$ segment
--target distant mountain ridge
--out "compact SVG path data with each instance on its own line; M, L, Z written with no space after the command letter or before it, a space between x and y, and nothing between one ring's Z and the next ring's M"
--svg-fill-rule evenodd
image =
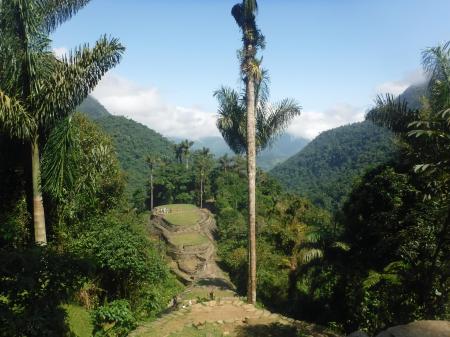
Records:
M127 177L127 194L130 196L138 189L146 190L149 174L149 170L146 163L146 155L153 154L163 155L169 157L173 156L173 143L163 136L150 128L135 121L122 116L115 116L110 114L95 98L89 96L76 110L85 114L94 120L112 139L115 146L119 161Z
M288 134L283 134L271 146L260 153L257 157L257 163L258 167L266 171L268 171L278 164L284 161L302 149L308 144L309 140L302 138L298 138ZM193 149L197 150L206 147L210 149L213 154L217 157L223 156L224 154L233 155L233 151L228 146L222 137L212 136L214 137L204 137L194 142ZM172 139L177 142L182 141L181 137Z
M367 121L344 126L323 132L301 151L271 170L270 174L277 178L285 188L311 199L315 204L335 211L344 202L354 183L369 168L389 161L395 154L397 150L392 132L378 127ZM399 97L407 101L411 108L418 109L421 104L422 97L427 95L428 89L426 82L409 86Z
M270 171L270 174L277 178L285 188L306 197L319 206L332 210L337 209L342 203L351 189L354 180L362 175L369 167L378 165L391 159L395 152L394 138L390 132L374 125L370 122L366 121L336 128L322 133L310 143L301 151Z

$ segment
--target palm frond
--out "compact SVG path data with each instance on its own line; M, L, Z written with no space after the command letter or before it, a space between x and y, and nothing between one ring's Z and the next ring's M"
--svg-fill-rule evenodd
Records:
M432 100L435 108L440 109L448 108L450 105L450 41L442 45L426 49L422 54L422 61L425 72L429 75L429 86Z
M346 243L339 241L335 241L337 242L333 242L333 245L332 243L331 247L339 249L343 251L348 251L350 250L350 246Z
M294 99L285 99L274 105L264 102L260 104L257 114L257 132L258 144L261 149L270 145L278 136L284 132L294 117L300 116L301 112L301 107Z
M77 151L75 141L75 128L70 117L64 119L57 124L50 134L49 138L44 148L42 167L42 173L43 189L58 198L63 196L64 188L69 189L73 186L74 180L74 175L77 165L76 159L77 157Z
M33 96L32 99L37 111L36 118L41 125L50 125L55 121L70 114L75 107L79 105L100 80L107 71L118 64L125 49L116 38L109 39L105 36L100 39L96 44L94 48L90 49L87 45L77 49L61 62L57 62L55 66L55 70L50 78L46 79L43 85L44 90Z
M213 94L218 99L219 105L218 112L217 127L221 133L224 139L232 150L237 154L241 154L246 152L246 109L238 93L233 89L222 87Z
M91 0L34 0L38 3L39 13L41 15L42 25L43 29L48 33L52 32L60 25L71 18L73 16L81 9L88 4Z
M29 139L36 131L36 125L32 117L27 112L19 101L6 95L1 89L0 91L0 132L8 135L8 136L24 140L25 139Z
M390 94L380 95L376 98L376 107L367 113L366 119L371 121L376 125L388 128L395 133L401 134L407 132L409 128L409 124L416 120L419 115L419 111L417 110L410 109L407 102Z
M308 263L314 260L319 259L323 257L323 252L321 249L315 248L310 248L308 249L303 249L301 250L299 255L299 259L301 263Z
M422 52L422 62L425 72L429 75L431 80L447 80L450 75L450 66L449 62L450 48L450 41L442 45L435 47L428 48Z

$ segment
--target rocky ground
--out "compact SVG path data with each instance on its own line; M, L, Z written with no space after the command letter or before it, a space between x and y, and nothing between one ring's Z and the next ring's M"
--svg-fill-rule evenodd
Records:
M208 337L225 336L245 337L258 336L295 337L302 336L325 337L337 337L337 335L315 325L293 320L270 312L245 303L238 298L216 300L184 306L170 312L155 321L142 325L130 335L135 337L202 336Z

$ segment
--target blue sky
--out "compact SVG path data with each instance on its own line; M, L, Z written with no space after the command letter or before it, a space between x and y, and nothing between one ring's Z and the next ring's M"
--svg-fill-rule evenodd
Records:
M263 64L270 72L272 97L274 101L286 97L296 98L304 109L303 116L297 119L288 131L294 135L311 138L326 129L361 119L378 92L389 91L397 94L408 85L420 79L420 54L423 49L450 40L450 0L259 0L258 23L267 41ZM211 93L222 84L240 88L236 51L241 45L240 33L229 11L237 0L92 0L90 4L57 30L53 37L53 46L59 53L85 42L93 43L101 34L106 34L119 38L127 49L122 62L106 77L94 94L112 113L129 116L168 136L183 136L194 138L215 134L214 121L217 105Z

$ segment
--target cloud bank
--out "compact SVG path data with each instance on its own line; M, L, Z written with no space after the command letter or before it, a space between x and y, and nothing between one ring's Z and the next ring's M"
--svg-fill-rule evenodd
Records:
M174 105L166 101L162 94L155 87L142 87L126 79L109 72L102 80L93 92L93 96L97 99L114 115L122 115L141 123L162 134L169 137L179 137L192 139L196 140L202 137L220 135L215 126L216 114L194 107L183 107Z
M143 87L113 73L108 73L94 90L93 95L102 104L114 115L123 115L145 125L167 137L186 138L197 140L204 137L215 136L220 136L215 124L217 117L216 113L207 111L194 107L183 107L168 103L156 87ZM338 104L333 107L324 111L303 111L301 115L293 121L287 132L296 137L312 139L321 132L342 125L362 120L365 112L360 108L347 104Z
M386 94L388 93L397 96L404 92L408 87L412 85L421 83L425 81L426 77L422 70L418 70L405 74L402 79L395 81L391 81L385 82L381 84L376 87L376 94Z
M287 131L294 136L309 139L313 139L322 132L340 126L347 124L361 121L364 119L365 113L364 109L345 103L340 103L322 112L318 111L303 111L301 115L293 120Z
M143 124L167 137L192 139L197 140L204 137L221 136L215 125L217 116L215 112L207 111L194 106L188 107L178 106L167 101L156 87L143 87L113 73L108 73L93 92L93 96L97 99L114 115L123 115ZM287 131L291 135L308 139L312 139L324 131L347 124L364 120L366 107L355 106L347 103L338 103L333 106L322 111L310 110L303 111L301 115L293 120ZM401 93L412 84L423 82L425 77L421 71L417 70L406 75L401 80L385 82L374 88L374 94L389 93L396 95ZM64 47L59 50L55 50L55 54L60 54L64 52Z

